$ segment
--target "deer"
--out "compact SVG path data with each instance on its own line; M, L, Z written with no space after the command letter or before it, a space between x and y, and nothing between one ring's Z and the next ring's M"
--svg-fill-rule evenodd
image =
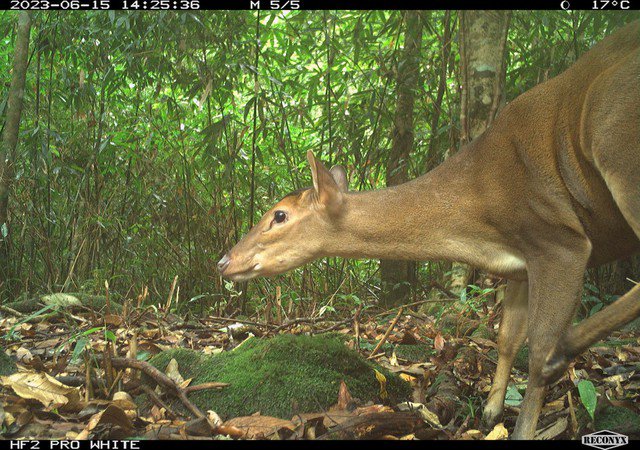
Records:
M368 191L349 191L347 171L339 164L328 170L311 151L307 152L313 186L290 193L276 203L216 265L222 277L236 281L280 274L321 258L330 257L462 262L507 280L497 340L498 358L495 376L483 410L483 421L489 426L497 423L503 412L505 396L515 356L527 339L529 347L529 380L511 439L533 439L548 385L562 377L572 360L604 337L640 316L640 284L597 313L573 325L574 316L581 300L585 269L634 255L640 251L640 21L634 21L599 42L562 73L539 84L506 104L485 132L427 173L401 185Z

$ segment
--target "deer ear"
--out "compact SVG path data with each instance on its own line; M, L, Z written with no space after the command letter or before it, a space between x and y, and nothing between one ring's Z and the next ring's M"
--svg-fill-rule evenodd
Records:
M339 203L340 194L346 191L346 172L342 169L343 175L340 174L340 168L330 172L320 161L316 159L312 152L308 150L307 155L311 170L314 188L317 198L321 203L326 205ZM344 185L345 189L341 189Z
M330 173L336 184L341 192L348 192L348 177L346 171L344 167L340 165L336 165L330 169Z
M307 157L310 167L312 174L313 185L316 192L319 192L319 186L318 165L323 166L315 157L312 151L307 151Z

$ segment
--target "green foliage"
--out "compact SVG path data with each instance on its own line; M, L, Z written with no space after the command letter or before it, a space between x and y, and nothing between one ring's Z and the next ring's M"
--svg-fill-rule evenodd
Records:
M11 256L10 292L0 292L0 300L14 292L80 291L99 295L108 279L113 294L140 293L147 285L150 303L165 302L174 276L179 275L181 299L200 299L197 304L218 313L246 299L248 309L261 310L276 286L282 287L282 300L298 314L337 292L354 296L337 299L331 306L338 314L376 298L377 262L330 259L275 278L255 281L232 289L245 295L235 297L214 272L215 263L272 203L290 191L311 184L304 153L313 149L327 164L342 163L349 170L352 190L384 186L384 166L389 154L396 101L396 73L400 64L404 30L401 11L261 11L256 39L256 11L128 12L77 11L67 14L57 11L34 12L30 63L10 207L12 220L8 234ZM583 11L515 11L509 34L506 84L507 100L566 68L595 41L637 15ZM454 37L441 106L435 103L443 56L444 10L427 12L415 106L415 148L408 163L411 177L443 160L445 152L458 146L459 50ZM16 11L1 11L0 22L0 84L9 84ZM436 277L442 270L438 263L419 267L420 279ZM4 116L6 100L0 91L0 121ZM431 121L436 112L440 115L434 130Z
M587 311L587 317L593 315L607 305L615 301L619 296L602 293L597 286L585 281L582 296L582 301L583 307L585 307Z
M519 407L523 400L523 395L519 391L515 385L508 385L505 397L505 404L509 406Z
M578 384L578 389L580 397L580 401L590 416L592 420L595 418L595 412L597 404L597 393L594 385L591 381L587 380L580 380Z
M374 368L383 373L387 380L386 389L394 403L410 398L411 387L395 375L367 361L356 352L348 349L340 337L324 336L296 336L286 334L267 339L251 338L232 351L210 356L184 349L172 350L160 353L149 361L163 371L171 359L176 358L180 372L185 379L193 377L192 385L214 381L231 383L229 387L219 391L212 390L198 391L190 395L190 399L203 410L212 409L226 418L252 414L259 411L263 414L289 419L296 413L324 411L337 402L340 381L344 380L352 396L363 401L380 401L380 386L374 374Z

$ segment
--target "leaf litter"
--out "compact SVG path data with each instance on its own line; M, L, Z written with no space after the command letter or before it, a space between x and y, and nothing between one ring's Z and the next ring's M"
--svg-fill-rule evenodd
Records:
M277 325L262 323L257 319L237 322L230 318L185 319L170 313L145 307L100 315L89 310L47 317L36 323L8 315L0 318L0 335L5 341L5 353L17 364L18 372L1 377L0 412L4 439L119 439L139 436L150 439L477 439L506 440L515 423L526 385L526 366L513 368L501 422L489 429L482 425L481 414L497 362L495 338L498 319L495 308L452 312L447 319L404 309L376 315L357 312L358 321L316 318L298 319ZM213 354L230 351L249 335L262 337L280 333L307 334L329 331L348 337L347 345L404 379L413 389L412 400L399 404L377 404L353 398L345 381L340 384L333 408L289 417L273 417L259 413L222 420L215 411L199 411L188 399L189 393L201 389L225 389L225 383L210 383L206 386L192 386L174 359L164 373L151 376L161 387L150 389L142 383L140 373L150 356L179 346ZM578 357L560 380L550 387L538 426L537 439L568 439L596 430L599 411L622 410L640 416L640 340L634 331L619 331ZM169 397L179 397L186 407L187 414L173 410ZM136 400L144 393L155 399L151 407L141 408ZM376 371L382 399L385 392L385 376Z

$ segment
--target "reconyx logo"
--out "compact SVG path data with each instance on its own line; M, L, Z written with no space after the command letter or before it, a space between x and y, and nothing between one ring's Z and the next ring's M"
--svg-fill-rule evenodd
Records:
M606 450L621 446L628 444L628 436L620 434L607 430L603 430L594 433L582 436L582 444L600 449L601 450Z

